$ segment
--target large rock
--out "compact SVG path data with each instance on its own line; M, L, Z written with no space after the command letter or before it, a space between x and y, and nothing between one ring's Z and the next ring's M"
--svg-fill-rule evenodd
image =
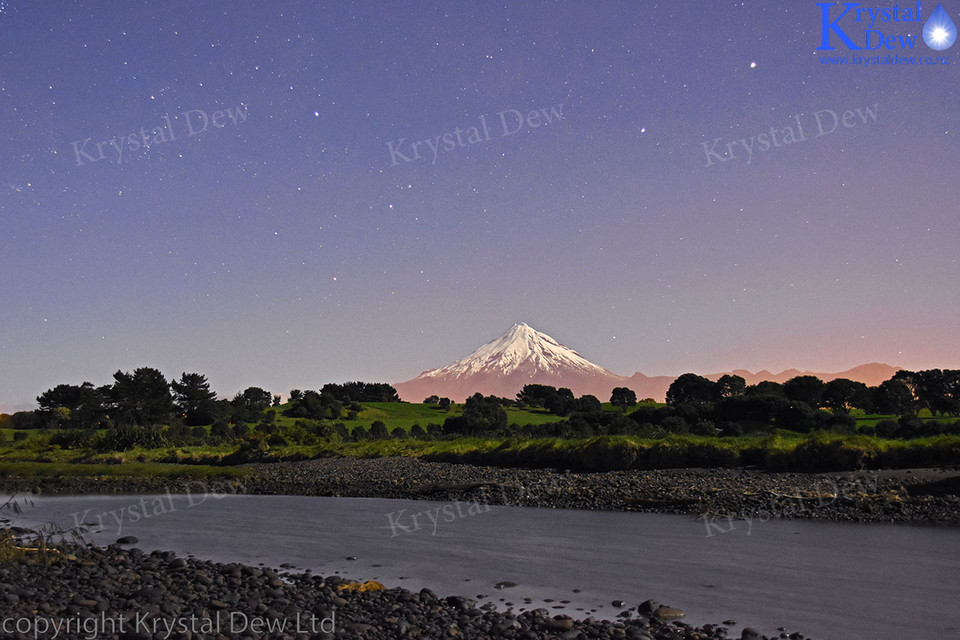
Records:
M638 613L648 617L652 615L661 605L656 601L652 599L645 601L638 606Z
M677 608L669 607L661 605L652 615L659 620L664 621L676 620L685 616L685 612Z

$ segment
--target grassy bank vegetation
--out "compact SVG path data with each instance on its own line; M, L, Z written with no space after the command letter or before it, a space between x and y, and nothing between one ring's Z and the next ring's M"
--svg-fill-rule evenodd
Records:
M48 448L39 459L30 450L5 448L0 463L0 478L8 475L29 476L84 475L89 476L157 476L199 479L242 476L250 469L233 465L245 462L295 460L334 456L365 457L409 456L431 461L507 467L554 468L588 472L620 470L695 467L747 467L778 471L808 472L949 465L960 463L960 436L945 435L907 440L825 433L805 434L779 430L776 434L732 437L718 437L672 434L655 438L626 435L612 435L583 438L516 438L463 437L443 440L396 439L343 442L333 438L318 444L250 447L247 440L237 445L206 446L202 445L148 449L140 448L104 454Z
M475 394L461 404L433 395L418 403L404 403L390 384L360 382L330 383L317 390L290 390L287 401L259 387L249 387L230 400L218 398L203 375L186 373L169 383L159 370L143 366L131 373L115 372L113 385L61 384L37 396L38 409L0 416L0 474L59 474L204 477L233 469L246 462L308 459L321 456L410 456L428 460L516 467L547 467L585 471L682 467L749 467L773 470L812 471L960 464L960 370L900 371L876 388L843 378L824 382L811 375L799 375L781 384L767 381L748 386L740 376L724 375L715 381L687 372L670 384L665 403L642 401L627 387L613 388L607 403L592 395L575 396L570 389L528 383L513 399Z
M646 419L666 404L642 403L630 414L605 402L594 415L597 431L578 432L578 423L536 407L503 407L509 424L497 431L468 436L444 431L440 426L448 419L464 416L464 406L388 402L362 404L352 417L335 421L295 418L285 415L284 406L265 409L257 422L243 423L218 431L215 425L112 428L105 430L54 429L0 430L0 479L7 476L30 477L75 476L179 477L184 479L235 478L251 472L240 464L337 456L360 457L409 456L425 460L495 466L599 471L693 467L748 467L779 471L809 472L960 464L960 434L943 434L909 438L877 435L876 425L895 425L894 416L850 411L846 434L824 430L799 432L772 426L743 435L711 435L672 432ZM923 410L912 418L919 426L940 424L942 418Z
M892 440L869 436L845 436L827 433L803 434L782 431L772 435L720 438L703 436L673 435L655 439L632 436L601 436L579 439L553 438L529 439L497 439L463 438L451 441L427 442L405 445L394 442L351 443L325 448L326 454L363 456L400 455L416 455L426 460L508 467L544 467L586 471L696 467L756 467L776 471L799 471L804 472L927 466L955 464L960 460L960 436L939 436L909 440Z

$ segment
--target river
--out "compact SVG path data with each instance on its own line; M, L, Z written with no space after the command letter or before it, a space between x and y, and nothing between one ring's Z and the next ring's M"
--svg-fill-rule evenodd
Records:
M577 617L613 618L621 611L612 602L621 599L630 608L649 598L687 611L686 622L696 624L734 619L730 637L739 637L739 628L749 625L775 637L778 626L820 640L960 637L960 530L940 527L777 520L763 521L704 520L686 516L505 507L466 502L455 503L357 498L203 495L34 497L19 515L3 514L24 527L53 522L64 528L92 522L87 539L106 545L125 535L137 536L141 550L163 549L212 560L276 566L284 563L322 575L335 574L417 590L427 586L441 595L483 596L503 609L511 602L514 609L542 607ZM497 588L504 581L517 585Z

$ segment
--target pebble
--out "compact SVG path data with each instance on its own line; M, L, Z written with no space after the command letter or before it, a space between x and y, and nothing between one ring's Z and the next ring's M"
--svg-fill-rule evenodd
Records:
M530 638L664 640L721 640L727 638L727 630L716 625L692 626L666 622L666 618L680 610L647 601L637 608L659 612L650 618L623 617L615 620L577 619L540 608L518 613L499 612L489 604L478 607L476 600L458 594L440 598L428 588L413 592L400 588L366 592L337 589L345 578L285 572L283 581L274 569L196 560L184 561L167 552L146 553L113 545L106 548L71 546L47 566L28 560L0 564L0 585L16 585L16 595L8 592L0 600L0 619L35 615L38 610L50 618L70 618L93 612L111 618L137 611L149 612L152 617L183 620L239 613L252 617L279 619L299 612L316 614L319 619L335 620L335 630L310 637L327 638L337 637L382 640L398 638ZM742 632L744 640L759 640L763 637L749 629Z

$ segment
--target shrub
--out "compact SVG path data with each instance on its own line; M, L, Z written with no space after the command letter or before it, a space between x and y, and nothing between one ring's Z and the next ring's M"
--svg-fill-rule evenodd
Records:
M235 452L226 457L224 461L228 464L238 464L263 459L270 447L266 441L263 434L253 430L248 436L243 439Z
M224 441L232 438L233 434L227 422L223 420L218 420L211 425L210 434L211 438L217 441Z
M876 435L883 438L895 438L899 433L900 428L898 423L896 421L887 419L877 422L874 428Z
M898 437L903 438L911 438L918 437L924 431L924 424L922 420L916 416L912 415L903 415L898 420L898 427L899 425Z
M661 423L662 427L671 433L684 434L689 432L689 426L685 419L679 416L671 416L664 419Z
M158 448L167 446L166 434L158 427L141 427L125 424L120 424L108 430L91 444L100 452L117 451L125 451L139 446L147 449Z
M715 436L717 432L713 422L708 420L698 420L691 430L692 434L706 436Z
M605 437L597 437L588 441L578 453L576 465L588 471L623 470L633 468L637 461L640 450L636 444L628 440L616 439L616 440Z
M283 429L276 434L290 442L300 445L311 444L316 442L316 437L304 426L310 422L304 420L297 420L295 424L287 427Z
M827 441L817 440L809 440L796 447L793 451L782 453L773 453L768 456L769 464L776 469L807 472L846 471L859 469L864 466L866 459L866 453L859 449L848 447L840 440Z
M722 426L720 435L724 437L733 437L742 436L744 432L742 425L738 422L727 422Z
M370 428L369 435L371 439L378 440L388 439L390 435L384 422L378 420L373 422Z
M50 444L58 446L62 449L82 449L90 445L91 441L91 434L83 429L73 428L71 429L63 429L52 435Z
M831 415L828 419L826 425L828 429L837 433L846 434L852 434L856 432L856 420L845 412L839 412Z
M277 424L265 421L262 421L256 425L256 430L268 435L275 433L278 429Z

